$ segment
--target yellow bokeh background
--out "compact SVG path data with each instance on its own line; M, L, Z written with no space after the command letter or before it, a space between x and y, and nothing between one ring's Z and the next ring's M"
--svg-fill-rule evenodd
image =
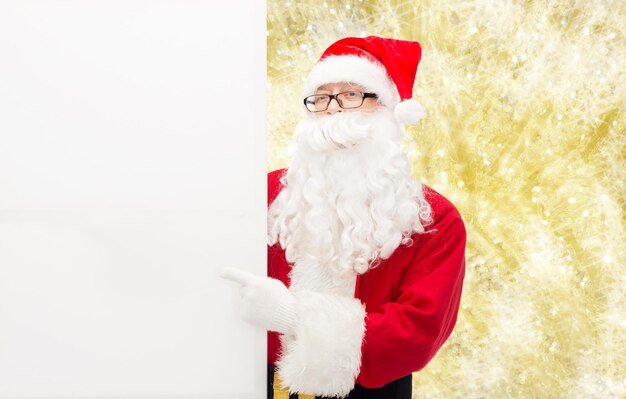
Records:
M414 88L414 96L428 112L420 124L405 128L410 138L406 145L415 178L441 192L455 204L465 220L468 233L466 281L457 325L449 340L426 368L414 374L414 398L626 398L626 242L624 213L626 193L626 1L493 0L455 1L267 1L268 97L268 170L284 167L289 163L288 145L297 121L304 116L301 104L304 79L325 48L340 37L374 35L419 41L424 49Z

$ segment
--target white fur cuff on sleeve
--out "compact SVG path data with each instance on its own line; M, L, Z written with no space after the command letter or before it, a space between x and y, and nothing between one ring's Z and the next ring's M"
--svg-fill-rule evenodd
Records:
M343 297L326 293L318 293L306 290L293 292L296 299L296 324L293 335L281 335L282 353L277 363L279 376L285 386L290 392L321 396L340 397L345 396L353 389L355 380L359 373L361 365L361 347L365 331L365 307L357 298Z

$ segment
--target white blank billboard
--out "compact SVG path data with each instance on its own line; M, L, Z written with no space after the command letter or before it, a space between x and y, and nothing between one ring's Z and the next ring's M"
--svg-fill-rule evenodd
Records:
M259 398L265 395L265 333L243 324L237 312L236 289L216 276L222 266L234 266L260 274L265 273L265 3L256 1L216 3L208 1L4 1L0 2L0 398L118 397L203 398Z

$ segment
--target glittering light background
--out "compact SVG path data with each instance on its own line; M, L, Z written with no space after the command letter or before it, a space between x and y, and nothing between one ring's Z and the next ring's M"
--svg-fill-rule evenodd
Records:
M324 49L339 37L373 35L415 40L423 45L423 57L419 67L413 96L427 109L427 117L407 130L412 140L406 144L415 177L453 200L463 216L468 230L467 271L457 329L426 369L414 374L414 398L626 398L626 250L625 243L626 145L626 1L496 1L268 1L268 114L269 170L289 165L288 144L295 126L303 114L300 107L303 80Z

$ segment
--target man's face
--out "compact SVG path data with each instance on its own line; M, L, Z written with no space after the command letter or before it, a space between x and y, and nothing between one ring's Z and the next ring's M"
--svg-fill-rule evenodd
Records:
M318 87L315 93L317 95L321 95L325 94L330 95L341 93L347 93L343 96L356 96L358 92L364 93L368 91L362 86L346 82L340 82L338 83L329 83ZM328 110L320 112L315 112L314 115L318 116L335 114L337 112L366 111L371 111L379 106L378 99L369 97L371 98L364 98L361 106L356 108L342 108L336 99L332 99L328 105Z

